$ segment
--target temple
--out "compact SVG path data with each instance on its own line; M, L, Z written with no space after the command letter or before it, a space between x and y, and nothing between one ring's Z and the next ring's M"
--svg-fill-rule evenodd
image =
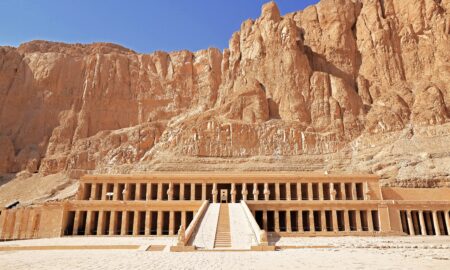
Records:
M77 235L96 236L113 236L126 235L135 236L164 235L179 236L173 251L200 249L234 248L262 250L271 248L271 238L287 236L348 236L423 235L450 235L450 188L417 189L380 187L378 175L306 172L217 172L163 173L159 172L142 175L86 175L82 177L76 197L72 199L9 209L3 208L0 213L0 240L52 237L65 237Z

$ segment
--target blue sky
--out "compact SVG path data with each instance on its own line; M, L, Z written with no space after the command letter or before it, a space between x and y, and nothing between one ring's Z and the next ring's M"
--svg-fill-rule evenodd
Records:
M269 0L121 0L0 0L0 45L17 46L22 43L32 40L39 39L72 43L113 42L142 53L146 53L158 50L170 51L184 49L194 51L210 47L217 47L221 49L228 47L228 41L232 33L238 30L242 22L246 19L259 17L262 4ZM307 6L318 2L318 0L278 0L277 3L282 14L302 9Z

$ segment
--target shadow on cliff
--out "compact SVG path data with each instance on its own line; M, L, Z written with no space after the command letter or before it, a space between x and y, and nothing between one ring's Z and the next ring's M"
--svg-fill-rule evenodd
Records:
M0 174L0 187L15 179L17 175L17 173L8 173L4 174Z

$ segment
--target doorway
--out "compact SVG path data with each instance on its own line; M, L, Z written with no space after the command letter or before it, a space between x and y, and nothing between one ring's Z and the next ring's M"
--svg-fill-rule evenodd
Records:
M231 202L231 184L224 184L220 183L222 184L217 184L218 198L218 200L217 200L219 203L226 202L226 203Z
M228 203L228 189L220 189L220 203Z

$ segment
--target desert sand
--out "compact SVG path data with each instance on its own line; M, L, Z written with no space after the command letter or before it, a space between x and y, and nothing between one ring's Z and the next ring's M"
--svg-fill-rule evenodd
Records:
M178 253L168 252L168 246L177 240L171 237L154 238L108 237L72 237L68 238L46 239L4 242L0 243L0 249L13 246L29 247L34 246L71 246L82 245L86 247L94 245L138 245L138 248L122 250L114 249L74 249L14 251L0 251L1 269L130 269L450 269L450 242L448 237L385 237L381 238L367 237L346 237L282 238L276 241L277 245L284 246L297 246L297 248L288 248L273 252L211 252L207 251ZM163 251L145 251L151 245L167 245Z

